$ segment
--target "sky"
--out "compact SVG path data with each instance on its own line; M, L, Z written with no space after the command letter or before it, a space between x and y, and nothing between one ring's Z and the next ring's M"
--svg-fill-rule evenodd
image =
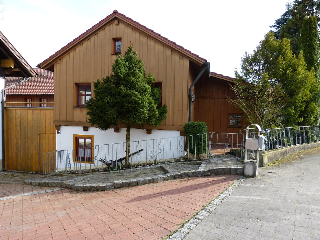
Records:
M230 0L226 1L216 0L200 0L196 1L180 0L85 0L0 0L0 30L8 39L32 67L36 67L39 63L46 59L75 38L116 10L180 45L210 62L210 71L233 77L236 69L240 70L242 58L246 52L252 53L277 19L285 12L287 3L293 0Z

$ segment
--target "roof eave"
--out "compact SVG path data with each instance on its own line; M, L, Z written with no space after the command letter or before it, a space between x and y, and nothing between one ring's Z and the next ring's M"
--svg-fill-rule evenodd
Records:
M22 56L15 48L10 42L3 34L4 33L0 32L0 37L1 35L0 42L0 46L5 52L7 56L13 59L15 64L16 64L23 75L23 77L32 77L36 75L35 71L32 68Z
M210 77L218 78L218 79L230 82L234 82L235 78L230 77L228 76L224 76L224 75L213 72L211 72L210 75Z

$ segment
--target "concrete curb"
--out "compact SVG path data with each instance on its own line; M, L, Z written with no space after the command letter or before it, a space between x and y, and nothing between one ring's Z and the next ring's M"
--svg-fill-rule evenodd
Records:
M203 170L185 171L177 173L171 173L163 174L152 177L139 178L127 180L119 180L111 182L105 183L92 183L80 184L75 181L77 180L61 181L49 181L45 179L43 180L25 180L25 183L30 185L48 187L53 187L68 188L77 191L103 191L122 188L148 184L151 183L156 183L176 179L180 179L192 177L199 177L215 175L243 175L243 167L220 167L208 170Z

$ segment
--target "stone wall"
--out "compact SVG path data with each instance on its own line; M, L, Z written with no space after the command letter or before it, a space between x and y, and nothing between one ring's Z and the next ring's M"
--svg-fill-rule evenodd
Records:
M301 151L310 149L320 147L320 142L316 143L314 143L298 145L290 147L274 150L273 150L266 152L262 152L260 159L259 165L263 167L269 165L267 164L272 163L278 160L287 156L287 155Z

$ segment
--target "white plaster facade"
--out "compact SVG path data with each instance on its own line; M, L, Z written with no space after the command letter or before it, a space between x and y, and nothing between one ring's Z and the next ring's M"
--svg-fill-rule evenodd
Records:
M115 132L111 129L104 131L94 127L89 127L88 131L84 131L83 127L73 126L60 126L60 133L56 134L56 160L56 171L84 168L93 168L107 166L101 162L104 161L116 160L125 156L125 151L126 129L121 127L119 132ZM176 158L184 156L184 137L180 136L180 131L168 130L152 130L152 134L147 134L145 129L131 129L131 153L136 152L140 150L140 152L132 156L130 161L133 163L146 162L163 159ZM92 135L94 138L94 164L84 163L77 163L73 161L74 135Z

